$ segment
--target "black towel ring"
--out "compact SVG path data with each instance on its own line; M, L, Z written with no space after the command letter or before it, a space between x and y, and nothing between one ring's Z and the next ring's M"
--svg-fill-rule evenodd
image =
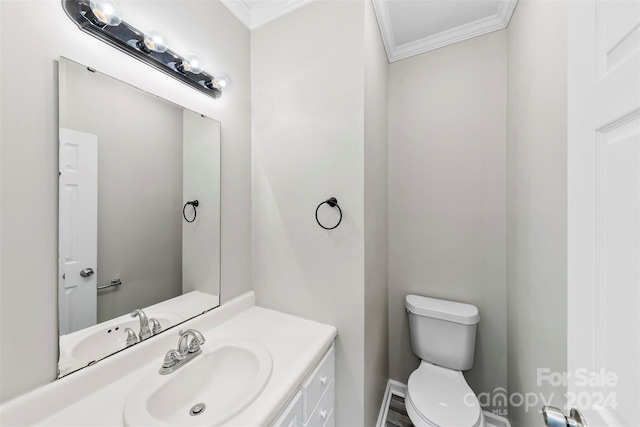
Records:
M197 209L196 209L199 205L199 201L197 200L193 200L195 201L189 201L184 204L182 213L185 220L189 223L190 223L194 222L197 216ZM189 205L193 206L193 210L194 214L193 218L190 220L187 218L185 210L188 205Z
M317 223L324 229L328 230L332 230L338 227L340 224L342 220L342 212L337 200L334 196L322 202L318 205L316 209L315 216ZM340 218L338 222L335 226L331 227L326 227L320 223L320 222L318 218L318 211L321 206L326 203L331 207L337 207L338 210L340 214Z

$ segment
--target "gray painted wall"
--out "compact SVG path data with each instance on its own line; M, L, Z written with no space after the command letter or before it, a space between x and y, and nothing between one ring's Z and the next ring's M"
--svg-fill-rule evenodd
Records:
M98 285L106 284L118 277L125 284L115 290L97 292L97 319L99 323L127 313L136 308L143 308L182 294L182 216L183 158L182 153L183 109L100 73L89 72L85 66L64 59L60 60L60 127L98 135L98 254L96 274ZM144 125L157 122L158 126Z
M251 35L252 83L253 252L253 278L258 305L333 325L339 330L336 345L336 426L363 426L364 346L364 111L364 7L361 1L320 1L311 3L281 18L255 29ZM337 198L344 214L341 226L333 231L322 230L316 223L314 212L318 203L332 196ZM337 221L335 212L325 206L319 216L328 224Z
M84 33L68 18L57 1L8 1L0 2L1 101L0 194L1 271L0 276L0 401L50 381L55 377L57 364L57 161L58 109L56 60L61 56L95 67L110 75L220 121L222 125L222 191L222 237L221 298L223 302L251 289L251 215L249 30L220 3L196 1L118 2L123 14L128 21L141 28L156 27L164 30L176 52L198 51L208 71L228 73L233 83L232 90L217 102ZM26 312L33 313L34 321L22 328L15 328L17 319L23 319Z
M479 309L481 318L477 338L474 368L464 374L475 393L488 392L507 385L506 356L506 137L506 31L499 31L391 64L389 78L389 337L390 377L405 383L413 370L417 368L419 360L411 351L404 297L411 293L475 304Z
M543 2L520 0L508 29L508 284L508 393L541 393L548 399L553 393L555 406L563 408L565 387L552 388L546 383L539 387L537 383L537 368L548 368L556 372L565 372L567 368L567 186L567 7L566 2ZM520 427L542 426L542 419L537 409L526 411L523 406L508 408L511 424Z
M364 46L365 50L364 65L364 173L365 266L364 319L365 332L364 363L364 426L375 426L389 375L388 304L388 263L387 242L388 217L387 213L388 201L387 187L388 159L388 72L389 66L371 1L365 1L364 19L365 25Z
M252 31L252 81L253 225L254 283L258 304L307 318L336 325L338 332L337 344L336 425L354 426L375 424L388 376L387 292L387 75L388 65L370 2L343 1L339 2L316 2ZM323 230L315 222L314 211L318 203L331 196L336 196L345 215L340 227L332 231ZM335 212L325 206L320 212L320 218L328 225L336 222Z
M219 296L220 279L220 168L215 166L220 165L220 123L189 110L184 110L183 135L183 203L194 200L199 200L196 219L190 223L182 220L182 292L185 293L196 290Z

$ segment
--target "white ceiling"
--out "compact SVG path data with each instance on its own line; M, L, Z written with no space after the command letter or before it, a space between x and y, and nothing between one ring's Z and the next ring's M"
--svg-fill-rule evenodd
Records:
M372 0L389 61L393 62L490 32L506 28L518 0ZM221 0L248 28L253 29L278 18L314 0Z
M389 62L393 62L494 31L506 28L518 0L373 0L374 6Z
M221 0L231 11L237 17L251 30L287 14L313 0Z

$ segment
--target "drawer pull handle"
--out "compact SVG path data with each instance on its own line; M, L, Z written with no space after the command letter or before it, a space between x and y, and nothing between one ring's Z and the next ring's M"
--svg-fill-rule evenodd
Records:
M327 382L327 376L322 376L324 377L321 377L320 381L322 385L325 385Z
M324 419L326 418L327 412L328 411L324 410L320 412L321 419L325 420Z

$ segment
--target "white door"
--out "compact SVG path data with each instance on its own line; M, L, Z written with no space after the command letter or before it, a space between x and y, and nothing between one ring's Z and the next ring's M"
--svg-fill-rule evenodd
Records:
M59 334L64 335L96 324L97 316L97 178L97 136L68 129L60 128L59 164L59 275L58 279L59 295Z
M568 54L568 196L569 203L568 282L568 406L580 409L590 427L605 426L640 427L640 1L569 1Z

